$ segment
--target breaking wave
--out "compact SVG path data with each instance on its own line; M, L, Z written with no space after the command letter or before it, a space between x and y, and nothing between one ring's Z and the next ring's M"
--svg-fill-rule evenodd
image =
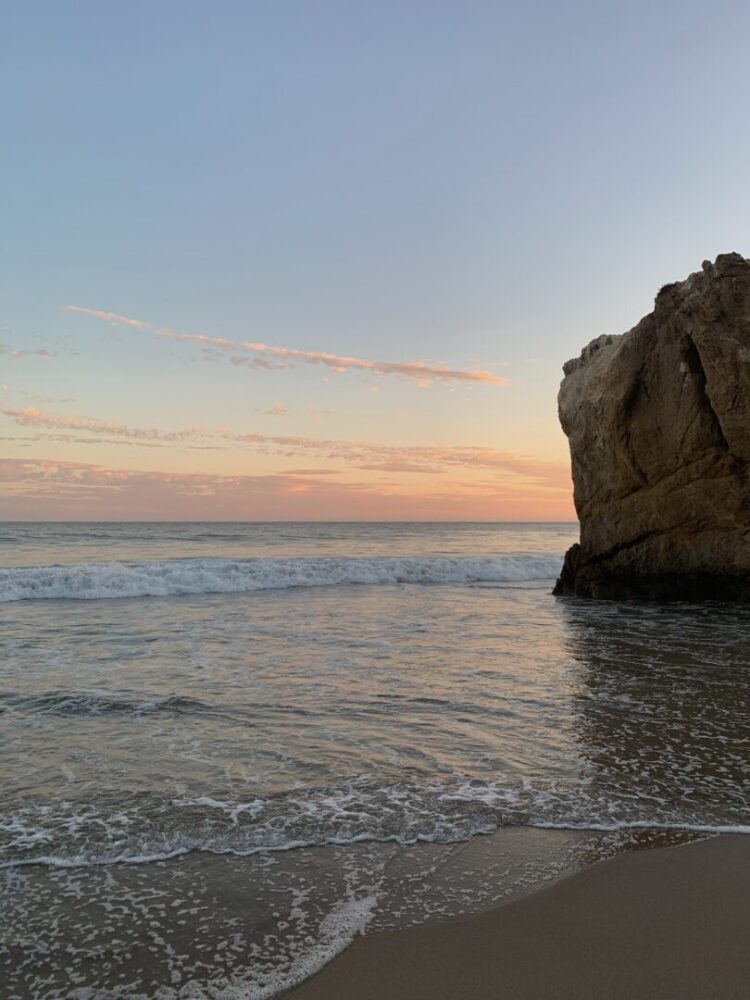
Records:
M363 557L309 557L228 559L212 558L178 559L161 562L115 562L59 566L23 567L0 570L0 603L25 600L56 599L86 600L253 592L261 590L344 585L514 583L550 580L558 574L562 563L562 556L518 554L497 556Z
M61 802L55 805L26 807L0 816L0 869L31 865L68 868L116 864L141 864L162 861L194 852L244 856L309 847L343 846L366 842L391 842L405 846L419 843L456 844L505 826L596 831L659 829L710 834L729 833L750 834L746 817L706 814L597 795L536 785L528 781L511 783L465 779L446 784L421 785L382 785L358 778L344 786L238 800L200 796L162 801L141 794L108 810L104 803Z

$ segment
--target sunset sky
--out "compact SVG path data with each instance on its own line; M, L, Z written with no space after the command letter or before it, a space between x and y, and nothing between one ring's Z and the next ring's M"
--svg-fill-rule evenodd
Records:
M265 2L137 0L121 3L28 0L4 6L0 39L0 204L0 517L7 519L364 519L573 520L567 444L557 424L556 395L563 363L596 335L625 331L650 309L659 285L682 278L721 251L750 252L750 129L748 125L750 6L744 2L446 2L442 0Z

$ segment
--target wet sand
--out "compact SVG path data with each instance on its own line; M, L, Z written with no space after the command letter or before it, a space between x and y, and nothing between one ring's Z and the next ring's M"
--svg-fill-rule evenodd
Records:
M722 836L685 846L627 853L595 865L539 891L474 917L362 937L317 975L287 995L288 1000L501 1000L747 1000L750 990L750 836Z
M432 921L471 916L534 891L544 885L635 845L616 836L579 831L553 831L528 828L504 828L493 835L451 844L420 844L404 847L389 842L313 848L246 857L195 852L160 862L57 868L42 865L0 870L0 996L23 1000L66 1000L73 995L158 997L163 998L270 997L294 987L342 951L365 926L368 933L380 933Z

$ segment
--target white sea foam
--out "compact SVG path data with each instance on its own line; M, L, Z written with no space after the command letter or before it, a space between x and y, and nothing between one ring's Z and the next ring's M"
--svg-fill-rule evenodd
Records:
M145 804L135 800L128 811L109 814L95 806L64 802L55 807L28 808L14 815L0 816L0 870L37 865L61 869L120 864L149 864L194 852L244 857L322 846L344 847L367 842L394 843L405 846L423 843L441 844L462 842L505 826L609 832L643 829L678 830L709 834L750 834L750 827L741 816L710 816L610 799L548 787L537 787L528 781L517 783L462 781L447 786L377 785L357 781L337 789L319 789L245 801L219 799L209 795Z
M478 828L462 836L448 837L427 834L412 836L362 834L345 838L332 836L326 839L291 841L266 847L243 848L223 845L215 839L183 846L143 853L125 851L118 855L99 856L82 853L76 856L54 855L42 855L0 862L0 871L40 866L55 869L75 869L117 865L142 865L160 863L190 854L227 855L243 858L309 848L330 847L349 847L365 843L388 843L409 847L419 844L436 844L440 845L466 842L474 836L486 835L500 829L497 824L489 828ZM530 829L610 833L644 830L701 834L710 836L725 835L750 835L750 825L742 824L701 823L684 821L662 822L649 820L604 822L581 820L556 821L529 821L526 825Z
M257 964L248 981L227 982L223 984L212 983L212 995L220 1000L269 1000L289 990L298 985L330 962L360 935L364 933L373 916L377 903L376 893L359 898L352 897L343 901L324 917L318 929L317 937L312 944L285 957L285 961L278 963Z
M19 567L0 570L0 602L46 599L74 599L81 600L254 592L259 590L343 585L509 583L551 580L560 570L562 557L536 554L498 555L499 556L323 557L225 559L213 558L179 559L161 562L116 562L59 566Z

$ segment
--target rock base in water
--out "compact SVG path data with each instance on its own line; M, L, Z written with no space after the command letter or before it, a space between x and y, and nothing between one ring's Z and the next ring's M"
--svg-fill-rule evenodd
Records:
M567 363L559 397L560 421L570 441L576 507L581 525L581 542L569 550L554 593L609 599L750 601L750 262L738 254L724 254L684 281L661 288L653 311L625 335L600 337L586 347L579 358Z
M613 573L592 563L581 565L580 545L575 544L566 554L562 571L553 591L556 596L564 595L586 597L601 600L623 600L703 602L711 601L750 602L750 575L725 576L706 573L687 573L639 576Z

